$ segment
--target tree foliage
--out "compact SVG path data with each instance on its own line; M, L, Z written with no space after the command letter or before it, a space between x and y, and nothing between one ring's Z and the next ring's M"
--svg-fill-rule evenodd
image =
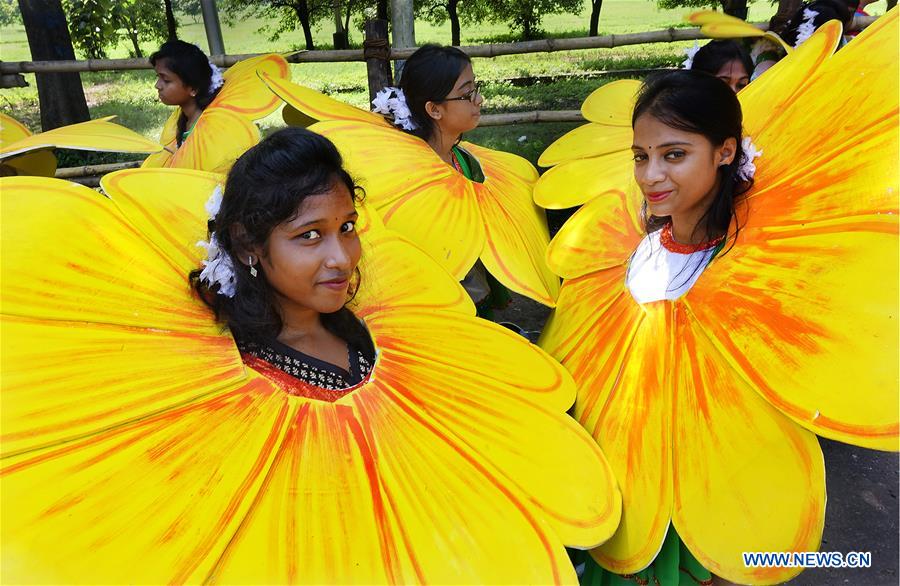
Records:
M260 18L271 23L261 28L260 32L268 33L270 41L278 40L286 33L294 32L298 27L302 30L306 49L313 50L315 46L312 36L312 30L317 24L334 18L335 0L224 0L221 5L226 18L229 22L250 17ZM350 19L350 13L360 13L375 3L367 0L337 0L338 10L340 9L345 28Z
M108 49L117 45L122 38L126 38L132 43L132 54L137 57L143 56L140 46L141 42L159 42L167 39L165 14L161 0L65 0L64 5L67 16L73 43L87 58L94 59L106 58Z
M0 0L0 26L5 26L22 25L22 18L16 0Z
M495 22L509 22L513 29L519 31L525 39L531 39L538 38L543 32L540 27L542 19L546 15L563 13L580 14L584 5L582 0L490 0L489 5L496 5L491 15L491 20Z
M543 33L540 26L544 15L567 13L580 14L584 5L583 0L417 0L415 4L417 15L435 24L439 25L449 20L451 24L452 44L456 45L460 44L460 26L485 21L509 24L511 29L518 32L525 40L539 37Z
M658 7L665 9L686 8L698 8L696 9L711 8L715 9L721 8L725 13L739 18L746 19L747 15L747 0L657 0Z

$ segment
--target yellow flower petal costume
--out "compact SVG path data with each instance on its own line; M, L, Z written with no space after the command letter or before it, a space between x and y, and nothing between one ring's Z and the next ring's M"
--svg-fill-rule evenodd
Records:
M166 146L166 150L147 158L142 167L159 167L180 168L225 173L241 154L260 141L260 133L254 122L274 112L280 105L280 100L272 94L259 79L259 74L264 73L277 79L290 79L290 72L286 60L276 53L248 59L237 63L223 73L224 84L214 100L201 114L191 132L178 148L177 143L177 122L182 110L177 107L167 120L161 133L160 142Z
M761 30L752 24L742 19L712 10L704 10L692 13L684 18L686 22L700 26L701 33L708 37L715 39L754 38L764 38L770 40L789 55L794 49L774 32Z
M216 175L173 169L116 172L102 180L108 199L87 188L53 179L2 179L2 422L2 563L5 580L65 583L286 583L575 583L575 575L562 544L591 548L609 537L619 522L621 499L604 457L594 441L564 412L574 400L575 386L564 369L536 347L502 327L476 318L466 292L424 253L363 212L362 286L354 311L366 321L379 352L372 374L352 391L332 402L310 398L308 384L243 364L233 340L191 292L185 275L202 261L195 242L205 237L204 201L216 183Z
M395 128L381 116L341 103L313 90L262 74L269 87L291 107L319 121L309 128L331 139L340 150L348 168L365 188L368 199L382 216L387 226L408 237L459 279L463 278L479 258L491 274L510 289L550 306L554 306L560 281L546 265L544 254L549 238L545 214L532 202L532 189L538 175L532 165L520 157L466 143L461 144L480 161L486 180L482 183L469 180L442 161L426 142Z
M612 465L623 494L623 521L614 538L591 552L600 565L617 573L633 573L652 563L671 523L694 556L710 571L737 583L774 584L791 578L800 568L750 568L743 566L742 551L814 551L820 546L825 506L824 465L815 435L882 450L898 450L898 171L898 74L892 50L898 43L896 8L811 72L803 65L808 43L741 94L746 132L763 152L733 248L715 258L688 292L677 299L638 304L624 284L630 255L643 236L635 210L640 201L624 191L608 191L585 205L556 236L548 252L551 266L567 279L540 344L567 367L578 384L575 416L596 439ZM846 108L847 76L855 80L854 108Z
M56 170L56 159L51 151L55 148L111 152L152 153L162 150L161 145L142 136L123 126L109 122L116 116L111 116L58 128L33 135L23 124L0 112L0 164L11 168L18 175L31 175L52 177Z

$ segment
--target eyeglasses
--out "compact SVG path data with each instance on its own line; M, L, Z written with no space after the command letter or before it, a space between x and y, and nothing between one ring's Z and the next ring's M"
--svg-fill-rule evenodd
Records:
M451 98L445 98L439 101L447 102L445 101L469 101L474 103L477 97L482 94L480 92L481 86L481 82L476 82L473 89L460 96Z

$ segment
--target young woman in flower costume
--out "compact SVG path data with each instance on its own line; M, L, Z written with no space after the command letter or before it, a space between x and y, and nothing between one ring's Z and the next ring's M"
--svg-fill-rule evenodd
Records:
M196 45L179 40L172 40L163 44L149 59L157 75L155 86L161 103L178 108L176 144L179 148L186 138L192 133L201 113L211 104L224 82L221 72Z
M543 254L549 239L545 213L530 198L538 174L531 164L520 157L460 142L462 135L478 126L482 99L469 57L456 48L428 45L417 50L405 63L399 86L384 89L373 102L376 113L364 111L331 99L315 91L262 75L272 90L292 107L319 122L309 128L334 140L355 177L359 178L370 202L383 218L386 225L409 237L462 282L484 313L506 302L505 287L550 306L554 305L560 281L548 268Z
M85 187L49 178L0 178L4 248L0 332L3 343L0 481L3 578L13 583L494 584L574 584L577 580L564 546L592 548L611 536L620 519L621 499L600 448L566 412L575 398L574 381L556 361L515 333L480 318L460 284L416 246L384 227L359 198L331 143L303 129L286 129L269 137L235 163L222 196L208 200L220 176L181 169L132 169L103 177L105 196ZM54 238L34 238L41 229Z
M399 89L384 89L374 101L375 111L390 117L393 123L409 133L424 140L445 163L469 180L482 183L486 178L478 158L459 144L464 133L476 129L480 116L480 110L484 99L480 92L480 85L476 80L470 58L457 48L426 45L416 51L404 64ZM511 300L508 291L486 271L479 260L463 279L463 285L475 303L480 316L490 317L494 309L503 309Z
M163 127L160 141L167 149L144 160L143 167L174 167L226 173L231 164L245 151L260 141L260 133L254 121L266 116L276 109L279 103L258 79L258 72L265 72L274 77L289 79L287 62L279 55L265 55L238 62L223 73L197 46L180 40L167 41L149 58L158 76L155 86L161 102L176 108Z
M701 73L682 70L648 82L638 95L632 118L632 157L639 198L624 189L609 188L586 203L559 231L547 252L551 267L566 279L540 344L569 369L579 387L574 416L593 436L609 459L623 494L623 521L613 538L589 553L600 567L587 563L582 579L594 584L625 582L676 584L720 578L742 584L776 584L799 574L800 567L754 567L744 563L742 552L805 552L819 549L825 514L824 462L815 434L865 447L894 451L898 450L897 333L898 200L897 71L887 55L862 63L859 54L870 55L898 43L895 9L843 50L808 68L816 44L830 55L841 28L830 25L737 96L722 82ZM847 115L838 89L848 72L867 82L858 95L867 111Z
M355 227L359 215L355 205L357 188L341 164L340 154L327 139L303 129L280 131L241 157L231 170L223 197L211 205L219 207L210 221L209 257L203 269L192 272L192 285L234 335L241 353L267 368L279 369L310 385L340 394L362 381L375 363L374 347L364 326L345 305L359 285L360 241Z

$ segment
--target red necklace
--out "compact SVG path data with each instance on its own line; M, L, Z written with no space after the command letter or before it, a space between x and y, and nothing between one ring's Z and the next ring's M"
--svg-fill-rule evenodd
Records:
M661 228L660 237L660 241L663 247L671 252L682 254L689 254L710 249L715 247L723 241L724 235L716 238L712 240L694 245L687 245L676 242L672 234L672 224L668 223Z

